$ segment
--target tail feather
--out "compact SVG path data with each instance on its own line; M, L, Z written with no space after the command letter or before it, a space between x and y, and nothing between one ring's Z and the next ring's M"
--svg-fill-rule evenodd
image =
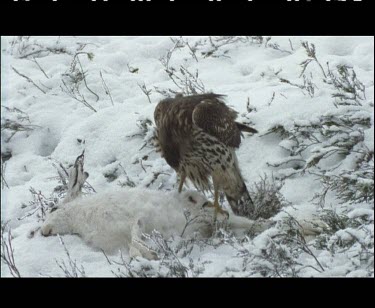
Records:
M234 214L240 216L246 217L250 219L254 219L255 210L255 206L250 196L246 186L244 182L242 188L240 195L239 193L235 197L225 192L226 197L231 207Z
M236 124L238 128L241 132L257 133L259 132L255 129L244 124L237 122L236 123Z
M228 201L234 213L239 216L243 216L252 219L254 218L255 211L255 207L254 203L251 198L244 181L239 168L237 158L233 151L233 155L235 159L232 167L228 170L228 174L230 174L230 177L225 179L225 183L222 187Z

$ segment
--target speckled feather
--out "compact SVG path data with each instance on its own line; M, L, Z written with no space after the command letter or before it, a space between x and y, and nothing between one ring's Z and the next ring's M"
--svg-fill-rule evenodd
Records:
M241 131L256 132L256 130L245 125L236 122L237 112L226 105L222 99L223 95L210 93L201 95L185 96L179 96L162 100L155 108L154 116L156 125L156 138L158 147L162 155L170 166L175 169L178 174L186 174L187 178L200 190L210 190L209 179L212 176L213 182L225 193L234 212L239 215L250 216L253 205L240 172L234 148L238 148L241 142Z

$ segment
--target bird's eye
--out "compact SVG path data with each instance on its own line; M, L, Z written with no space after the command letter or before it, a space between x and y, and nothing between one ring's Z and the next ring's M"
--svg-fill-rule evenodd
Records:
M196 204L197 202L198 201L194 200L192 196L189 196L188 200L193 203Z

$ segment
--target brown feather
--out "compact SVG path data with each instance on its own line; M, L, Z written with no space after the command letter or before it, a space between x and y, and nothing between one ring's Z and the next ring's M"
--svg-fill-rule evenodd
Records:
M241 140L240 131L237 126L235 120L237 112L227 106L222 102L216 99L205 99L195 107L193 113L193 123L203 130L207 133L215 137L222 142L227 146L234 147L239 147Z
M259 133L258 132L257 130L242 123L236 122L236 124L239 130L243 132L255 133Z
M157 127L156 131L157 145L166 161L181 176L186 176L198 189L210 190L209 180L211 176L216 188L224 192L233 210L236 214L249 217L253 209L253 204L247 190L239 169L235 149L241 144L241 131L254 133L258 131L244 124L235 121L238 113L223 102L223 95L209 93L189 96L178 95L174 98L163 99L156 107L154 114L155 123Z

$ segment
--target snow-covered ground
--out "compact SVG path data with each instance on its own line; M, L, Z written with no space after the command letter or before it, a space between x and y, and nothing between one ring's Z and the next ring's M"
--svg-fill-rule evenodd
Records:
M67 276L67 271L74 272L74 260L81 271L75 272L77 276L183 275L188 276L373 276L373 218L373 197L352 202L339 197L337 188L328 190L324 204L312 199L325 188L321 174L336 176L348 171L358 185L358 194L373 185L374 120L373 116L374 82L374 39L370 37L252 37L234 38L182 37L86 37L1 37L2 169L1 220L8 223L4 234L5 240L11 227L14 261L21 276ZM138 257L130 261L128 254L116 253L106 256L76 235L43 237L40 233L29 234L42 223L41 199L54 204L63 196L55 188L62 184L58 172L74 163L77 156L85 149L85 170L91 173L83 192L100 194L109 189L121 189L125 186L135 186L152 191L160 198L160 191L176 190L176 174L154 150L149 140L152 135L154 107L164 96L162 91L189 92L186 80L192 81L196 90L225 94L227 103L239 112L239 121L252 124L260 133L252 136L245 135L237 153L242 172L250 191L258 191L254 185L263 177L273 178L281 188L278 197L283 196L283 209L269 218L279 223L260 234L237 238L227 229L218 229L214 236L205 240L187 241L178 235L163 240L157 232L149 236L161 246L160 259L149 261ZM301 145L292 135L284 136L269 131L278 126L293 132L302 127L310 132L329 116L351 118L341 126L325 121L319 133L331 132L323 138L314 131L313 136L299 132L299 138L306 136L308 146L297 159L290 161L291 151ZM290 215L304 222L324 221L329 230L309 239L285 229L285 221ZM335 85L333 75L340 81L347 72L358 95ZM335 229L326 218L333 213L346 222ZM2 264L1 276L11 276L8 266ZM340 150L355 139L354 145L344 155ZM365 167L359 168L357 162L366 153ZM357 170L367 170L358 182ZM290 240L279 240L287 232ZM309 54L313 43L316 55ZM352 182L343 190L352 191ZM349 68L340 75L342 66ZM14 136L15 123L20 123ZM335 155L320 156L330 151ZM317 155L322 159L316 165ZM286 162L277 167L271 165Z

